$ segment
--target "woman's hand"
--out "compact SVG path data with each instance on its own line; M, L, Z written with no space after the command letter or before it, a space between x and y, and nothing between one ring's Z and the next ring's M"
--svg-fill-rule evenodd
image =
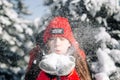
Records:
M52 54L46 55L42 58L44 59L40 61L39 66L42 70L49 74L53 75L62 76L67 75L74 69L75 65L75 58L72 56L65 55L61 55L54 53L50 53Z

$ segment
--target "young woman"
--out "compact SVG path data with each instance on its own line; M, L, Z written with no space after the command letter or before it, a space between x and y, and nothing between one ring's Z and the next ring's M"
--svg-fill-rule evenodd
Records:
M90 76L86 62L86 56L84 52L80 49L78 44L73 35L70 24L69 25L68 19L63 17L58 16L54 18L53 18L48 25L44 32L43 36L44 48L42 48L43 46L40 47L40 46L35 47L30 53L30 59L27 71L25 76L25 80L91 80Z

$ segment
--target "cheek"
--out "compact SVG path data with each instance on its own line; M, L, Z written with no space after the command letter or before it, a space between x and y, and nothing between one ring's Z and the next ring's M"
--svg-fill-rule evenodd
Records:
M54 45L54 42L53 41L49 41L48 43L48 47L50 47Z
M48 46L49 48L48 52L49 50L49 52L53 52L55 48L55 43L52 41L48 42L47 48Z
M70 43L64 43L63 47L62 47L64 51L67 51L68 49L71 45Z
M70 42L66 42L65 46L68 48L71 46Z

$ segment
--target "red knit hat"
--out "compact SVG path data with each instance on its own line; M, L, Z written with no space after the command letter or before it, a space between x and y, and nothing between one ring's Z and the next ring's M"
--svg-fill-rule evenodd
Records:
M67 18L62 17L58 16L59 17L55 17L55 18L51 20L44 33L43 38L44 43L46 43L47 42L49 38L54 37L59 37L57 36L63 37L69 40L71 44L75 47L77 46L76 42L77 43L73 35L70 24L69 23Z

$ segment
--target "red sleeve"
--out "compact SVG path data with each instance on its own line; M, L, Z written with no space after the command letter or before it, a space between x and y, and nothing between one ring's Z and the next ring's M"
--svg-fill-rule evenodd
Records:
M40 48L41 47L37 46L33 48L29 53L30 57L27 70L29 70L30 69L32 64L34 60L36 55L38 52Z

